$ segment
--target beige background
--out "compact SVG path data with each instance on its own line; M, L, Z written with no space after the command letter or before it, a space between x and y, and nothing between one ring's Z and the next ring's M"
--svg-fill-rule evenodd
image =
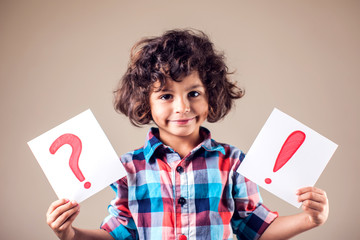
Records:
M46 209L56 196L26 142L90 107L119 155L142 145L148 127L139 129L131 126L126 118L116 113L112 107L112 93L127 64L130 47L143 36L160 35L165 29L191 27L201 29L208 33L219 50L225 51L230 70L236 70L234 77L246 90L246 96L237 102L236 107L223 121L215 124L207 124L216 140L233 144L246 152L273 108L277 107L337 143L339 147L315 186L326 189L330 200L330 217L325 225L295 238L300 239L360 239L358 202L360 198L360 192L357 185L360 179L358 150L360 142L359 80L360 70L360 1L256 1L134 1L2 1L0 3L0 107L1 112L0 173L1 194L0 239L57 239L45 222ZM83 202L81 213L75 223L78 227L97 228L106 214L107 205L114 195L109 188ZM296 213L300 211L262 189L263 198L267 206L283 215Z

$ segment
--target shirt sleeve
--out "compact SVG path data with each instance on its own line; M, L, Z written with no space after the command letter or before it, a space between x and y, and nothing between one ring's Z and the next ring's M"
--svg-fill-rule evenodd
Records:
M111 184L111 188L116 192L116 196L111 202L108 208L109 215L103 221L100 228L110 233L113 238L117 240L123 240L138 239L138 235L136 226L128 206L128 194L127 177L123 177L123 178Z
M259 190L258 185L243 176L235 171L233 181L233 196L235 203L235 210L231 222L233 230L239 240L255 240L259 238L266 229L275 219L278 215L277 212L272 212L262 204L262 199Z

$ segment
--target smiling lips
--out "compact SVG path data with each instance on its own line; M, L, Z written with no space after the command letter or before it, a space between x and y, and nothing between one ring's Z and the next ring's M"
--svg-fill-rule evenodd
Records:
M185 119L172 120L168 120L171 122L179 125L185 125L191 121L195 119L195 117L191 118Z

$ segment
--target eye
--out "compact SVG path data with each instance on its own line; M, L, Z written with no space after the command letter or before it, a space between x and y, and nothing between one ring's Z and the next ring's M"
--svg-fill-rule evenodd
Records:
M165 95L161 95L160 98L162 100L168 100L172 99L172 95L170 94L163 94Z
M188 93L188 96L192 98L198 97L200 94L200 93L196 91L192 91Z

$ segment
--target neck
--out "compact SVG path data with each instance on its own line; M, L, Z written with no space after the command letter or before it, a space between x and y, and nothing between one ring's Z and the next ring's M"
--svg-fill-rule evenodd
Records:
M183 158L190 153L190 151L200 144L202 140L199 131L194 134L190 136L167 136L167 134L161 134L161 131L160 134L160 138L162 142L166 145L170 146L173 149L179 154L181 158Z

